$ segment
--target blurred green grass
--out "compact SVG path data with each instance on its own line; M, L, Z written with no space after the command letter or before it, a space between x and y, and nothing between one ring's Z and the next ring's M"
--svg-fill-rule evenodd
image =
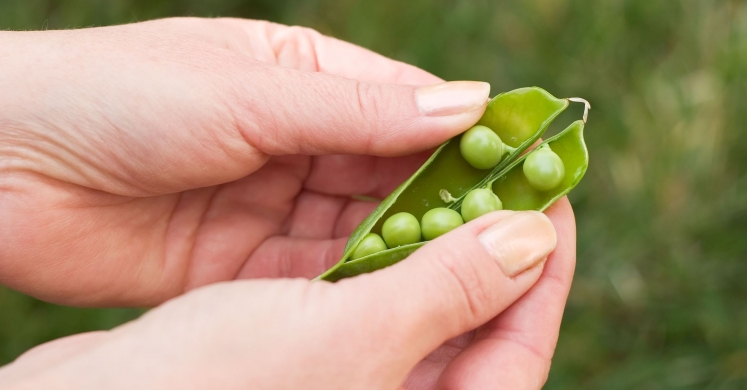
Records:
M231 16L267 19L282 23L305 25L428 70L446 79L473 79L491 82L494 93L530 85L542 86L557 96L583 96L593 104L586 135L592 161L586 178L571 196L578 222L578 269L547 388L610 389L747 389L747 141L745 99L747 95L747 2L718 0L653 1L649 0L535 0L504 2L484 0L305 0L218 0L200 1L92 0L88 1L0 0L0 29L53 29L117 24L168 16ZM94 329L107 329L140 314L138 310L65 308L43 303L7 290L0 290L0 364L6 363L31 346L64 335Z

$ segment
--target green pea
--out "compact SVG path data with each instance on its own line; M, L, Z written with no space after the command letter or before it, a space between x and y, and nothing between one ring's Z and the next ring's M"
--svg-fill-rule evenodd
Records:
M466 223L488 213L493 211L502 210L503 206L499 198L491 190L483 188L470 191L465 197L461 206L461 215Z
M358 245L354 251L351 257L353 259L357 259L363 257L386 250L387 247L383 239L377 234L373 233L368 233Z
M488 127L480 125L476 125L465 132L462 136L460 142L460 151L462 156L469 164L478 169L490 169L497 165L501 160L506 149L503 142L497 134Z
M420 242L421 238L421 228L417 219L411 214L404 212L400 212L389 217L384 223L382 227L382 235L384 240L389 248Z
M565 170L563 162L557 154L548 147L544 147L530 153L527 157L523 165L523 171L526 178L530 185L535 189L539 191L548 191L557 187L563 181L565 174Z
M464 222L460 214L453 210L445 208L435 208L428 211L423 215L421 223L423 237L427 240L432 240L446 233L463 224Z

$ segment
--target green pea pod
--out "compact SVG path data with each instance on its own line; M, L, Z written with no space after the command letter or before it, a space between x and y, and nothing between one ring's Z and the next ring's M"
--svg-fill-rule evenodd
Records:
M583 138L584 121L577 121L556 136L542 143L549 144L552 149L562 160L566 169L566 176L558 187L550 191L544 192L538 191L530 186L523 174L522 167L526 155L515 161L497 176L494 182L488 184L499 197L503 200L504 208L510 210L531 210L544 211L556 201L567 194L580 182L588 167L588 153ZM332 281L374 271L394 264L408 256L426 243L421 242L388 250L351 261L342 263L332 270L322 275L322 279Z
M524 151L539 139L554 119L569 106L569 99L557 99L542 89L534 87L518 89L498 95L490 101L483 116L478 123L494 130L506 144L515 149L490 171L473 168L460 154L459 143L460 136L451 139L438 148L416 173L389 195L354 231L346 245L342 259L318 279L333 281L380 269L400 261L422 246L424 242L401 246L350 261L350 256L364 236L371 232L381 234L381 226L388 217L399 212L408 212L420 220L425 212L436 207L446 207L457 210L464 196L473 189L487 186L497 181L501 173Z

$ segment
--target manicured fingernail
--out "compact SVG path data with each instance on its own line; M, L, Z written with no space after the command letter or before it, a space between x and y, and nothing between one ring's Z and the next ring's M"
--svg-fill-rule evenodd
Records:
M445 116L452 115L474 111L485 105L488 99L490 90L490 85L484 82L466 81L454 81L418 88L415 92L415 98L421 113L427 116Z
M507 217L479 234L478 239L490 254L498 263L506 276L513 277L533 267L547 257L555 248L557 239L554 227L550 221L544 214L534 211L517 212Z

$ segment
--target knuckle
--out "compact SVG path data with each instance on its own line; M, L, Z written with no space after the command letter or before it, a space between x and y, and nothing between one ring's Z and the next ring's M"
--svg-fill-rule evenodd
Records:
M376 123L384 116L383 110L384 108L380 100L381 92L381 86L379 85L360 81L356 81L356 86L357 107L359 115L366 120Z
M363 127L362 131L358 132L364 139L359 141L363 142L365 152L371 152L375 147L375 142L379 137L378 131L384 127L381 124L381 119L384 115L380 99L380 86L375 84L359 81L355 81L354 106L353 108L355 119L351 122Z
M320 70L317 54L317 46L320 40L321 34L314 30L309 28L297 26L282 27L269 35L269 42L276 61L278 65L307 71L316 72Z
M365 128L361 129L371 138L370 146L375 147L386 144L388 153L404 146L395 142L403 139L403 132L409 132L419 125L414 121L412 91L410 87L376 83L356 80L354 85L355 89L353 102L354 122ZM382 147L378 149L386 149Z
M322 35L314 29L308 27L300 26L292 26L289 27L294 34L300 38L306 39L313 40Z

